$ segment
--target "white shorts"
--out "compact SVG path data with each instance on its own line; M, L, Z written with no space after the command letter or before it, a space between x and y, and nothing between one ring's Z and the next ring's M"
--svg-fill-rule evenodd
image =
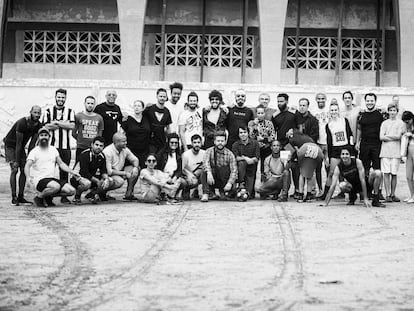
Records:
M381 171L386 174L388 174L397 175L399 168L400 163L400 159L398 158L381 158Z

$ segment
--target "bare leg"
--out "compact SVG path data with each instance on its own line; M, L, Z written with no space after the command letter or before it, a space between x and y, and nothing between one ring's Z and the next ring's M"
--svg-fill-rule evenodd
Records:
M392 192L391 187L391 174L389 173L384 173L384 183L386 195L388 197L390 196Z

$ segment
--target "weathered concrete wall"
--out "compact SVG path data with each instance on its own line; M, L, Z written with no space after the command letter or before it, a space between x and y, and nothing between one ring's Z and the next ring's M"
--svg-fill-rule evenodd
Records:
M28 21L51 22L72 22L87 23L91 22L106 23L118 23L117 0L66 0L62 1L46 0L38 0L34 1L26 0L13 0L13 11L10 20L15 21Z
M414 59L414 46L413 42L414 36L414 1L399 1L400 11L400 25L401 47L401 84L404 86L414 86L414 73L413 69Z

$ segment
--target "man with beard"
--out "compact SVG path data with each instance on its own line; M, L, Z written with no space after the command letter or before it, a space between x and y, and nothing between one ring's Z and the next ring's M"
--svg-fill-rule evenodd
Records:
M65 107L66 97L67 91L64 89L58 89L55 94L55 98L56 104L51 108L46 109L42 119L42 122L51 134L51 140L50 145L56 147L62 160L65 164L69 165L71 160L71 151L70 140L71 132L74 128L75 124L75 112L70 108ZM66 171L60 169L60 180L66 184L68 181L68 175ZM62 203L71 203L64 195L60 198Z
M123 186L125 178L128 181L127 189L123 201L137 201L138 199L132 194L139 175L139 160L126 145L127 145L126 135L118 132L113 135L113 143L105 148L103 151L106 159L106 166L108 175L113 179L113 185L109 190L117 189ZM100 194L100 200L105 201L113 199L112 197L107 197L105 191ZM127 159L130 165L126 165L126 161Z
M250 199L255 197L254 189L256 178L257 164L260 158L260 149L259 145L257 141L249 138L249 133L247 127L239 127L239 140L232 144L232 150L236 158L238 169L238 179L239 189L247 189Z
M235 183L237 176L237 163L234 155L230 150L225 147L226 141L226 136L225 132L219 132L221 131L215 133L214 142L215 146L208 148L205 153L203 161L204 165L203 171L201 175L201 180L203 187L203 194L200 202L206 202L210 199L216 198L215 193L215 189L218 188L220 193L220 198L223 199L234 197L235 193Z
M278 140L274 140L271 145L272 154L267 157L264 162L264 169L265 179L258 191L261 199L265 199L269 195L274 195L276 199L277 197L279 202L284 202L288 201L288 192L290 185L290 173L288 163L288 159L284 160L280 158L281 144Z
M289 111L288 106L288 102L289 96L284 93L280 93L277 97L278 106L280 113L272 117L272 121L274 126L274 128L277 134L277 139L281 142L282 148L288 143L288 139L285 134L291 129L296 129L297 127L295 114Z
M239 138L239 127L247 127L250 120L253 120L253 111L249 108L245 106L246 98L246 93L243 89L236 90L235 97L236 105L230 108L227 117L227 125L228 135L227 148L231 149L233 145Z
M90 148L92 142L95 137L101 136L104 128L104 122L102 116L94 112L95 104L95 98L92 96L87 96L84 101L85 111L75 114L75 127L72 132L72 136L76 139L77 143L76 156L76 162L78 162L80 153L89 148Z
M380 154L381 148L380 131L381 125L384 120L384 116L376 107L377 96L373 93L367 93L364 97L366 105L366 111L360 113L358 121L358 129L355 149L359 151L359 157L363 164L366 176L368 176L371 166L376 171L380 172ZM379 196L380 199L383 199L381 192L373 195ZM368 196L371 196L370 191L368 191Z
M222 104L222 94L216 90L212 90L209 94L209 98L211 109L203 109L203 122L204 144L204 148L206 149L214 146L214 133L217 131L226 131L226 125L227 115L221 106Z
M312 113L318 121L319 129L319 135L317 143L321 149L324 156L324 161L320 163L316 169L316 179L318 187L319 193L321 194L323 193L322 172L322 166L325 166L326 175L328 175L329 169L329 161L327 145L327 141L326 126L330 120L330 116L329 107L325 105L327 99L326 94L322 93L317 93L315 98L318 106L312 109Z
M157 104L149 106L145 109L144 114L148 119L150 123L151 134L149 152L152 153L158 153L159 151L167 146L166 134L170 133L171 129L170 129L172 121L171 115L169 109L164 106L167 100L167 92L164 88L159 88L156 93L157 99Z
M111 189L113 182L112 178L108 177L106 165L106 159L102 151L104 147L104 138L100 136L96 136L92 141L91 146L89 149L83 151L79 156L79 170L80 178L72 177L71 182L72 186L76 189L75 197L73 201L76 204L81 204L81 194L88 189L92 189L86 196L86 198L91 199L92 203L97 203L100 194Z
M190 199L190 190L194 188L193 198L198 198L198 192L197 188L201 181L201 175L203 168L203 161L205 150L201 150L202 142L202 136L196 134L191 137L192 148L186 151L182 155L182 171L185 182L183 192L183 199Z
M165 107L169 109L171 116L172 124L171 122L170 128L170 132L173 133L173 132L178 134L179 132L179 119L180 115L184 110L185 112L185 107L183 103L179 101L181 97L183 88L183 84L182 84L178 82L175 82L169 86L171 95L171 99L165 102Z
M260 106L264 107L265 113L264 119L269 121L272 119L273 115L277 113L277 110L269 107L270 99L270 95L267 93L261 93L259 96L258 101ZM253 110L254 114L254 117L257 118L257 108Z
M66 197L74 194L75 190L72 186L64 181L54 178L55 169L56 163L60 169L75 176L77 178L81 177L78 173L70 169L68 165L62 160L57 149L53 146L49 145L49 140L51 136L49 131L45 126L38 131L39 145L32 150L30 152L27 158L27 162L24 169L26 175L29 179L30 183L38 192L34 199L35 204L39 207L50 207L55 206L53 199L54 196L61 195Z
M202 116L198 108L198 95L194 92L189 92L187 99L187 103L188 109L184 111L180 114L178 123L179 129L179 133L181 141L184 151L188 150L191 146L191 137L196 134L201 135L203 134L202 125Z
M98 114L103 118L104 126L102 134L105 140L105 146L109 145L111 144L113 135L118 131L118 123L121 124L123 116L120 107L116 104L117 92L114 90L107 90L105 97L107 101L100 104L95 107L94 111Z
M12 127L4 139L6 160L10 165L11 168L10 183L12 195L12 205L27 204L32 204L32 202L27 201L24 197L24 190L26 182L26 176L24 172L24 168L26 163L26 156L25 147L30 139L30 143L28 149L29 153L33 149L37 140L37 135L41 125L39 121L41 114L41 108L38 106L33 106L30 111L30 116L19 119ZM20 170L18 195L16 197L17 189L17 174Z

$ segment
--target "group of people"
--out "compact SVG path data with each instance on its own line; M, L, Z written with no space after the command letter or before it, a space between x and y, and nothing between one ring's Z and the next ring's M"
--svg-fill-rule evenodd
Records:
M277 95L277 109L269 108L270 96L266 93L260 94L258 105L252 109L246 106L246 92L240 89L235 92L235 105L225 105L221 91L214 90L209 93L209 104L201 110L198 93L191 91L185 101L181 99L183 84L176 82L170 85L170 99L166 89L161 88L156 91L156 104L146 104L140 100L133 101L133 113L127 114L116 104L117 94L115 90L107 90L105 102L97 105L94 96L87 96L84 101L84 111L77 113L65 106L67 91L59 88L55 93L55 105L42 111L39 106L33 106L28 117L21 118L13 126L5 138L5 156L11 167L10 181L13 205L30 204L24 196L26 177L37 192L34 201L37 206L54 206L53 198L60 195L62 203L71 203L68 197L73 195L72 203L80 204L82 194L93 203L115 199L107 193L127 184L124 200L156 203L164 201L172 204L193 198L206 202L212 199L254 199L257 191L261 199L276 199L281 202L288 201L292 181L294 188L293 197L300 203L318 198L328 205L338 184L340 191L338 197L344 197L344 193L349 193L348 204L354 204L358 194L365 205L383 207L383 202L400 202L395 193L399 165L403 157L407 158L407 178L410 194L406 201L414 204L414 163L413 114L408 111L401 113L397 95L384 112L376 107L377 97L373 92L364 95L366 108L361 109L355 106L352 92L348 91L342 94L343 110L334 98L328 106L326 94L318 93L312 105L308 98L300 98L296 109L289 107L289 96L285 92ZM76 141L76 156L71 166L71 135ZM255 188L258 171L260 176L260 185ZM325 185L322 184L323 169L326 173ZM55 178L55 169L59 166L59 178ZM383 185L387 196L383 199L381 191ZM28 156L25 150L28 143Z

